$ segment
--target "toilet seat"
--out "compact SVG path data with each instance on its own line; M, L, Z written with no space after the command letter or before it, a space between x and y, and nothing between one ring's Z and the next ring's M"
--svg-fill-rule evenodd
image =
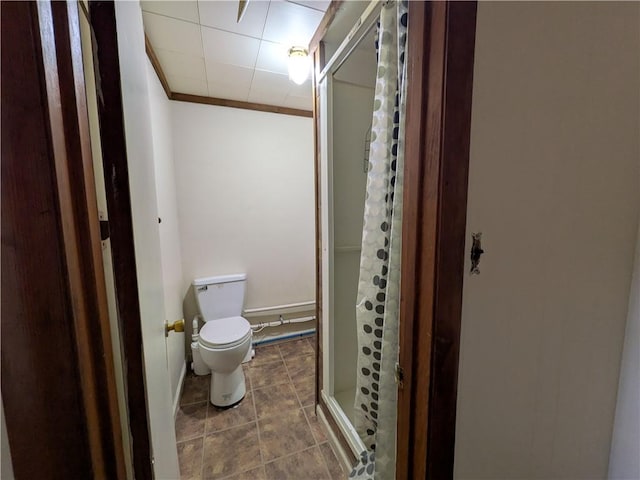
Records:
M201 329L199 339L201 344L206 347L213 348L231 348L245 342L251 335L251 330L249 322L242 317L230 317L226 318L207 321Z

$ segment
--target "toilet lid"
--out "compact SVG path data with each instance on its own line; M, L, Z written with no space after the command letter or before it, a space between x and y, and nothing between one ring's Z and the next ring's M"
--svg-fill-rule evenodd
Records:
M251 331L249 322L242 317L229 317L221 319L207 321L199 332L201 342L207 345L216 346L232 344L244 339Z

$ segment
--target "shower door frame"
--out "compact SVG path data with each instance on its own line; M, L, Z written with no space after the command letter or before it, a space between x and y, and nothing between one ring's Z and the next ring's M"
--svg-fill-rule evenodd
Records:
M343 459L352 463L360 453L366 449L356 430L334 397L333 372L334 367L333 344L329 340L329 335L324 335L326 328L329 332L333 330L333 296L321 294L333 291L334 252L333 231L333 184L332 177L333 155L332 115L333 109L333 73L337 71L374 25L383 5L379 2L371 2L364 11L355 25L330 59L325 62L323 44L315 51L314 86L314 114L316 121L315 135L316 151L316 199L317 213L316 217L317 235L317 292L318 346L316 398L323 415L331 427L348 458ZM326 118L326 122L320 122L318 118Z
M407 52L408 77L405 166L399 364L402 376L398 392L396 479L453 478L458 365L463 279L474 55L477 2L428 2L410 1L409 6L409 28ZM317 319L323 319L323 261L322 216L326 207L321 198L321 149L320 132L322 115L319 92L316 87L318 74L326 68L322 40L342 3L333 1L310 46L315 62L313 87L316 159L316 185ZM323 345L326 341L321 320L318 324L317 402L341 444L347 446L320 393L324 385Z

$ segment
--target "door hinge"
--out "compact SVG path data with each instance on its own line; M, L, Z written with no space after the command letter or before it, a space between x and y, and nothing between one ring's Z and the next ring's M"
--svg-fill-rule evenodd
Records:
M402 367L401 367L399 363L395 363L395 381L399 388L403 388L404 375L404 371Z
M109 222L104 212L98 210L98 214L100 229L100 236L102 243L110 237Z
M108 220L100 220L100 235L101 241L105 241L106 240L110 237L109 222Z

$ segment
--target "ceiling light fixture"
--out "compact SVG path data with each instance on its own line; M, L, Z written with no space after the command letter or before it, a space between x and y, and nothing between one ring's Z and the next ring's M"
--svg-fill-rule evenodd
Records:
M310 71L310 59L306 48L294 46L289 49L288 53L289 59L288 68L290 80L299 85L302 85L308 78Z

